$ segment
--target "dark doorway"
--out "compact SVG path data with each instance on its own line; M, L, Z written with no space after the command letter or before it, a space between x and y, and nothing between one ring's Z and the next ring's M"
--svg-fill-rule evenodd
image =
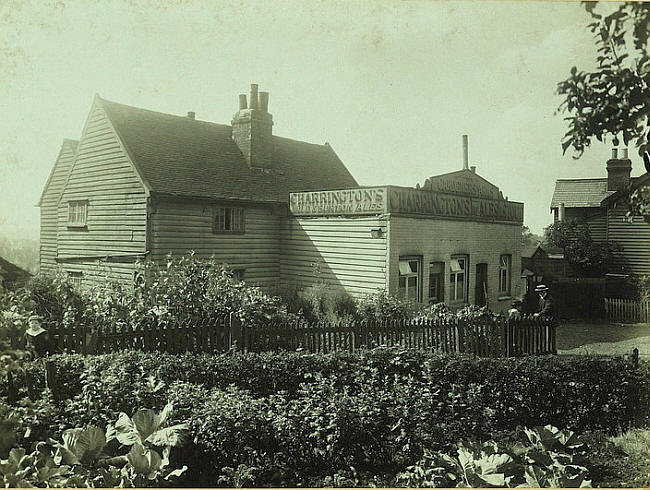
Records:
M480 307L487 305L487 279L488 263L480 263L476 265L476 275L475 304Z

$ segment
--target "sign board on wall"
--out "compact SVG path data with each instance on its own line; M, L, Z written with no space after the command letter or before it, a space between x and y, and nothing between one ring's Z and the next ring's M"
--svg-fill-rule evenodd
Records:
M389 208L391 213L409 214L435 216L449 218L472 219L491 221L501 221L523 223L523 203L511 202L504 199L488 199L406 188L389 187Z
M290 194L290 210L295 215L351 215L380 214L386 212L386 187L381 187L367 188L294 193Z
M467 195L420 189L388 186L356 189L294 193L290 194L290 212L296 216L370 215L387 213L463 219L483 221L496 221L516 223L523 223L523 203L508 201L502 198L486 198Z
M440 192L489 199L502 199L501 193L497 187L472 172L464 171L438 176L433 176L426 180L422 187L422 189Z

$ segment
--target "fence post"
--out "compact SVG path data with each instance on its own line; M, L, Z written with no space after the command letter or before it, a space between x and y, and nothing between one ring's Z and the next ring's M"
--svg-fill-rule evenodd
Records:
M460 319L456 323L458 331L458 341L457 352L460 353L464 352L465 327L464 320Z
M632 351L632 355L631 358L633 366L634 370L638 369L639 359L639 352L638 348L634 348Z
M231 312L229 320L230 340L230 347L240 351L245 351L247 346L244 345L244 337L243 326L240 320L235 314ZM247 347L250 349L250 346Z
M46 386L52 393L56 397L58 390L57 382L56 377L56 367L53 361L49 360L45 360L45 376Z
M550 328L551 338L551 350L553 355L557 355L556 336L556 330L557 324L555 320L551 320L548 327L546 328Z

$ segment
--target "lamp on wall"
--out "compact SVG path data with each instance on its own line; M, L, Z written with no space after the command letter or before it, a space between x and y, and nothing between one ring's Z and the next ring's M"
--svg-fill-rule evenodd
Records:
M374 228L376 229L371 229L371 237L374 238L379 238L383 237L384 233L383 229L381 228Z

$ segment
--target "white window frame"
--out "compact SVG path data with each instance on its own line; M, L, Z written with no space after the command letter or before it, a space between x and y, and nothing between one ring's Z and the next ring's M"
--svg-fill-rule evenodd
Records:
M450 272L449 276L450 288L450 296L449 301L456 303L464 303L468 301L469 281L469 277L468 273L469 269L469 255L452 255L450 263ZM463 285L462 290L459 291L458 285L459 283L458 279L461 275L463 279ZM461 297L458 293L462 293Z
M72 201L68 201L67 227L87 227L88 207L88 200L74 200Z
M79 271L69 271L68 276L70 283L74 289L81 289L83 285L83 272Z
M422 257L414 256L409 256L407 257L400 257L398 264L398 295L404 299L419 302L421 301L421 288L422 278L421 274L422 264ZM409 279L412 279L415 278L415 288L409 287ZM403 278L404 279L405 287L401 289L399 281Z
M511 296L512 260L512 254L501 254L499 261L499 296Z
M245 233L245 209L240 207L219 206L214 208L212 224L213 233L218 234L241 234Z
M429 264L429 302L444 302L445 292L445 278L446 272L445 268L446 266L445 262L441 261L430 261ZM438 284L438 292L437 296L433 297L432 294L432 277L437 278ZM441 265L442 270L438 272L432 272L431 270L434 265Z

